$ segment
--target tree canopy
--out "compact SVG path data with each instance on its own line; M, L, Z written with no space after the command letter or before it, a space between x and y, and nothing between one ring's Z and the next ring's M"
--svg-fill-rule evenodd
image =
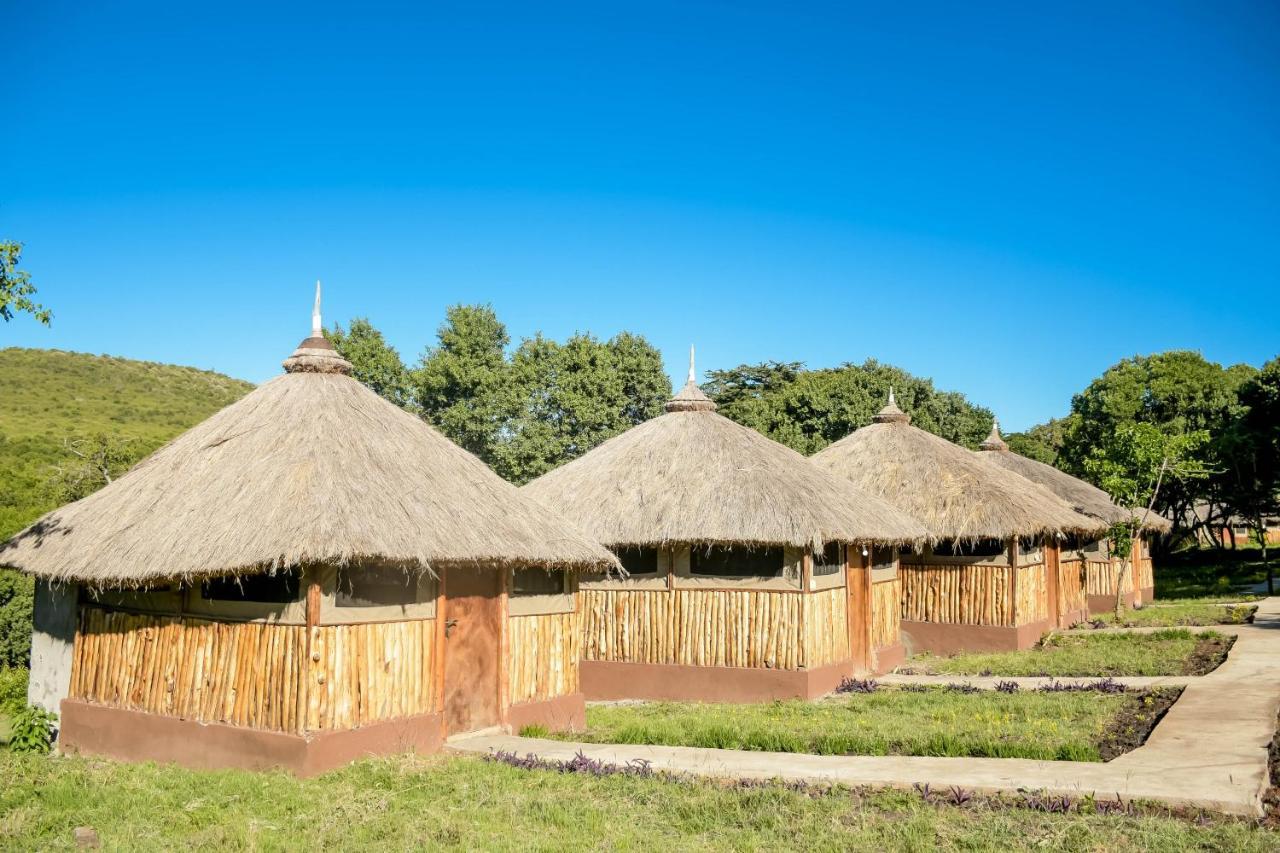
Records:
M353 318L346 331L338 324L323 333L335 348L353 367L353 377L396 405L408 409L412 408L413 402L410 375L398 352L386 342L381 332L374 328L367 318Z
M18 268L23 245L13 241L0 241L0 317L8 323L19 313L29 313L39 322L46 326L51 324L52 312L32 299L37 290L31 282L29 273Z
M992 411L969 402L961 393L937 391L930 380L918 378L901 369L869 359L860 365L847 364L834 368L806 370L800 362L768 362L709 372L703 390L717 402L721 413L805 454L812 454L871 421L872 416L884 406L891 386L901 407L913 416L913 424L963 446L975 449L991 428Z

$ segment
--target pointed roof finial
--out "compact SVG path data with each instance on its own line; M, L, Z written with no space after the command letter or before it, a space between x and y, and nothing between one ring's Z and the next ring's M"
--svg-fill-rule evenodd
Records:
M321 315L321 283L319 278L316 283L316 287L315 298L312 317L312 326L311 337L323 337L323 329Z
M310 336L302 341L298 347L283 364L287 373L333 373L350 375L353 366L339 354L333 344L324 336L321 313L321 283L317 280L315 298L312 316L312 327Z
M909 423L912 417L900 409L897 405L894 390L891 385L889 389L887 404L871 419L876 423Z
M696 382L695 359L695 347L691 344L689 354L689 369L686 384L663 408L668 412L705 411L715 411L717 405L699 387Z
M891 406L896 406L896 402L895 398L894 389L891 384L889 388L888 399L887 404Z
M990 432L988 436L979 446L981 450L988 451L993 451L1008 450L1008 445L1001 437L1000 432L998 418L993 418L993 424Z

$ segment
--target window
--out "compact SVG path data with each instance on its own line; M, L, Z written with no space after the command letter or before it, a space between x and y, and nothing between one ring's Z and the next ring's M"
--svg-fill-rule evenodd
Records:
M569 574L563 570L545 570L540 568L529 567L513 569L508 600L508 613L512 616L520 616L572 612L574 608L573 588Z
M1007 546L1002 540L994 539L983 539L971 543L967 543L954 540L947 540L933 545L933 555L941 557L993 557L1005 555L1007 551Z
M347 608L367 608L387 606L404 606L417 603L419 599L419 574L394 566L373 565L342 567L338 569L335 596L336 606Z
M756 577L773 578L782 576L784 565L784 552L782 548L734 549L718 546L707 547L696 547L692 550L690 572L696 576L735 577Z
M657 548L641 547L622 547L614 550L625 571L632 577L639 576L654 575L658 573L659 562Z
M1043 537L1020 537L1019 542L1019 562L1024 565L1036 563L1042 561L1042 549Z
M826 544L821 552L814 552L812 563L812 573L815 578L839 574L846 564L845 551L845 546L840 543L832 542Z
M285 571L272 574L262 573L238 577L232 576L216 578L204 581L201 586L201 598L210 601L241 602L268 604L288 604L298 600L300 588L299 575L292 571Z
M872 583L892 580L897 577L897 552L893 546L875 546L870 550Z
M511 594L517 596L550 595L557 595L566 593L566 573L562 570L545 570L538 568L521 568L514 570L511 590Z

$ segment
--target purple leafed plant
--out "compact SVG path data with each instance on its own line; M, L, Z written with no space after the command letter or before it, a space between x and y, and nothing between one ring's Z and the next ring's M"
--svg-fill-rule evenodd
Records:
M951 786L948 798L948 803L954 806L961 807L969 803L973 798L973 793L957 786Z
M1095 681L1083 683L1066 683L1054 680L1038 688L1040 692L1052 693L1059 692L1096 692L1113 694L1126 692L1126 687L1111 677L1107 677Z
M1019 692L1019 685L1016 681L1006 680L1001 680L996 683L995 688L998 692L1011 694Z
M861 679L845 677L841 681L834 692L843 694L854 693L860 693L867 694L876 692L878 685L874 679Z
M980 688L967 683L959 683L953 682L946 685L945 689L951 692L955 692L965 694L973 694L981 692Z
M1055 814L1065 814L1070 812L1074 805L1074 801L1071 797L1063 795L1062 796L1046 795L1041 792L1023 794L1023 806L1031 810Z
M563 773L577 773L596 776L624 775L646 777L654 775L650 762L642 759L635 759L622 765L591 758L581 751L577 752L573 758L568 760L544 759L530 753L522 757L515 753L500 750L485 756L487 760L526 770L548 770Z

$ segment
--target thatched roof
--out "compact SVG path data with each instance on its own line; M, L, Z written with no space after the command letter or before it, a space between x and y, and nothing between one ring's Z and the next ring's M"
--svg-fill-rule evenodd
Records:
M1066 473L1050 465L1028 458L1010 450L1000 434L998 421L994 421L991 432L977 452L982 460L1019 475L1046 488L1079 512L1109 524L1126 520L1130 516L1124 509L1116 505L1104 491L1094 485ZM1171 528L1167 520L1153 513L1145 527L1150 530L1162 531Z
M540 506L418 418L384 400L349 376L351 367L322 336L313 333L285 363L287 371L173 440L97 493L53 511L0 547L0 563L51 579L124 586L229 573L247 573L311 563L343 563L360 559L382 559L412 568L533 566L596 569L617 565L611 554L555 513Z
M921 521L934 539L969 540L1099 530L1104 526L1095 519L1079 514L1045 488L1019 476L983 462L970 451L910 424L910 416L898 408L890 391L890 401L871 423L812 456L814 464L885 500Z
M559 509L598 540L612 546L681 543L736 545L784 545L819 548L827 541L915 541L927 534L913 519L875 497L859 492L811 465L802 455L716 413L716 406L694 383L691 370L690 380L665 407L667 413L635 427L525 486L523 490L548 506Z

